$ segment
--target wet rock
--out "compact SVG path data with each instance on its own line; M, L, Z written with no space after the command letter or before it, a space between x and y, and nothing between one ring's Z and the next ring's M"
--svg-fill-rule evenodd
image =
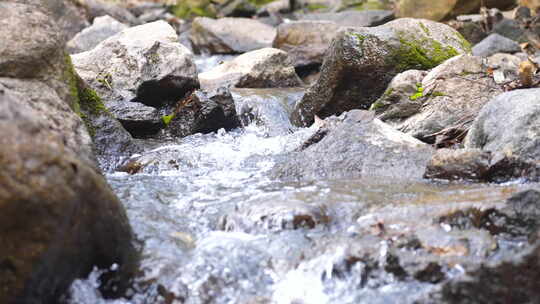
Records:
M480 268L467 274L468 279L454 280L448 282L444 285L441 293L433 295L431 301L450 303L534 303L540 301L540 286L538 282L540 278L538 274L540 269L539 259L540 257L540 248L537 247L532 250L526 250L526 252L517 255L513 261L503 262L496 265L491 265Z
M113 18L109 16L102 16L94 19L92 26L86 28L74 36L67 44L67 50L71 53L78 53L90 50L104 40L128 28L128 26L117 21Z
M199 74L202 89L213 89L223 87L254 88L289 87L296 87L301 86L301 81L295 72L294 67L291 66L286 52L276 49L267 48L249 52L239 56L232 60L224 63L209 71Z
M323 206L310 204L300 201L295 202L288 201L286 202L270 202L262 204L248 204L239 207L237 211L222 218L221 228L226 231L238 231L247 233L261 231L279 231L305 228L306 229L312 229L329 221Z
M157 132L160 128L160 117L155 108L161 107L176 102L194 89L199 85L191 52L178 43L178 38L173 28L164 21L160 21L130 28L104 41L90 51L77 54L72 56L74 66L81 77L90 87L96 91L112 114L119 119L132 135L139 137Z
M433 156L426 169L425 178L436 178L448 180L478 180L485 176L489 169L491 156L490 153L476 149L460 149L456 150L450 149L439 149Z
M131 229L122 206L99 173L65 146L61 137L45 128L46 124L29 105L23 105L19 99L5 91L0 98L4 117L2 121L2 147L0 151L3 168L0 181L3 190L0 195L2 221L0 228L2 251L0 255L0 280L5 289L0 290L0 300L5 303L20 301L30 303L43 301L54 302L66 289L73 279L87 275L94 266L109 268L114 262L121 266L119 274L124 277L118 282L110 281L120 293L126 287L127 277L133 271L134 251L131 242Z
M198 17L193 21L190 38L194 48L200 52L208 52L212 54L243 53L271 46L277 31L272 27L256 20L244 18L231 18L213 19L205 17Z
M502 88L497 85L492 77L486 73L487 68L480 57L461 55L448 60L431 71L419 82L417 77L405 78L409 81L407 87L402 80L393 84L408 88L406 90L390 85L384 95L370 107L380 114L381 119L390 123L400 130L428 143L435 143L441 146L450 146L463 140L474 119L485 104L493 97L503 92ZM414 72L406 72L398 80ZM415 85L417 90L411 92Z
M155 108L138 102L124 101L118 101L113 104L106 107L109 113L110 113L121 122L123 126L133 137L140 138L145 138L150 137L155 134L164 127L162 120L162 116L159 110Z
M475 229L463 230L446 231L439 227L434 227L429 229L423 229L416 232L416 234L422 245L427 251L437 256L445 257L454 256L462 257L467 256L485 258L497 248L497 243L488 231Z
M374 176L416 179L422 176L424 169L432 154L432 149L428 146L415 139L392 128L374 117L373 113L365 111L355 110L343 114L339 116L326 119L324 124L314 136L316 140L307 139L306 143L299 147L299 152L292 153L284 163L278 163L272 170L272 176L283 179L332 179L370 177Z
M297 16L299 20L314 21L331 21L339 26L358 27L369 27L382 25L394 19L394 12L387 10L366 10L362 11L346 11L335 13L317 13L298 15Z
M433 293L432 299L442 301L446 303L492 303L494 299L502 299L494 303L532 303L540 300L536 277L539 267L538 261L539 255L538 242L533 246L525 249L518 254L512 255L504 260L493 263L487 263L468 272L466 277L447 282L440 293ZM540 201L540 192L533 190L527 190L513 195L507 202L507 206L499 211L494 210L476 211L473 217L473 223L483 225L489 232L497 234L504 233L516 236L530 235L538 230L538 208Z
M499 95L486 104L476 118L465 140L465 148L478 148L488 151L500 151L506 154L526 159L540 160L540 136L538 128L540 115L538 115L540 108L540 89L525 89L521 90L516 90ZM502 120L506 123L501 124Z
M110 2L106 2L101 0L84 0L91 20L98 17L108 15L122 23L130 25L139 25L140 21L128 10L120 6Z
M515 53L521 51L521 49L518 43L514 41L495 33L490 35L479 43L474 46L472 50L473 55L477 56L488 57L497 53Z
M232 96L227 89L220 89L212 91L196 91L184 101L177 105L173 112L172 117L167 127L164 132L174 137L182 137L197 133L207 133L214 132L222 128L228 130L240 126L236 113L235 107Z
M108 269L115 263L119 266L117 271L109 273L103 277L102 291L109 296L117 295L125 290L130 275L134 273L135 251L132 242L132 232L122 205L107 184L97 168L90 138L83 121L76 113L80 107L71 67L61 38L61 31L40 9L22 4L2 2L0 6L3 21L10 21L2 26L4 41L0 48L3 59L17 67L12 69L6 64L0 70L0 202L0 303L56 303L74 279L87 276L94 266ZM8 35L10 31L17 32L17 36ZM27 73L33 69L34 74Z
M293 62L294 66L304 66L316 64L321 64L323 60L325 52L340 26L332 22L324 21L298 21L281 24L277 29L277 34L273 43L273 47L286 51Z
M531 181L536 181L540 179L540 164L515 157L507 155L493 154L489 152L478 149L440 149L435 154L428 165L424 177L448 180L464 180L486 182L504 182L510 180L519 178Z
M476 13L480 9L481 5L491 8L508 9L514 7L516 1L508 0L490 0L483 2L481 0L461 1L454 1L456 0L434 2L427 0L399 0L397 3L397 13L398 17L405 17L424 18L438 21L465 14L472 13Z
M441 216L437 221L442 225L447 225L451 229L467 230L474 229L482 229L489 232L492 235L511 240L528 240L533 243L537 238L537 234L540 223L538 219L540 200L540 193L535 190L526 190L517 193L508 198L504 206L496 208L486 208L482 209L474 208L470 208L453 212L447 215Z
M353 109L366 109L383 94L386 86L397 73L411 69L431 69L449 58L469 51L468 43L464 40L458 32L445 25L429 21L404 18L390 22L382 26L371 28L348 28L340 30L332 42L321 69L321 75L316 84L311 87L296 108L293 119L295 124L302 125L309 125L315 114L324 117Z
M285 135L291 132L294 128L290 122L289 118L294 108L295 103L302 98L306 89L300 88L259 89L240 89L236 88L231 90L232 97L236 106L238 115L243 126L253 123L263 127L264 131L270 136Z

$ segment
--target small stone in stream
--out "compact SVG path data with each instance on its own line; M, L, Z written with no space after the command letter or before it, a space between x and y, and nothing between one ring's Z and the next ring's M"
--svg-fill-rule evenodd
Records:
M472 48L472 52L474 56L488 57L497 53L513 53L520 52L521 49L518 43L512 40L495 33L490 35L483 40Z
M444 270L438 263L432 262L431 262L423 269L419 271L414 274L414 278L422 282L427 282L433 284L439 283L439 282L443 281L446 277L445 271Z
M179 102L174 109L169 122L166 122L166 129L164 129L165 136L182 137L197 133L211 133L223 128L227 130L240 126L240 123L237 117L233 99L228 89L221 88L213 91L206 91L200 90L196 91L184 100Z

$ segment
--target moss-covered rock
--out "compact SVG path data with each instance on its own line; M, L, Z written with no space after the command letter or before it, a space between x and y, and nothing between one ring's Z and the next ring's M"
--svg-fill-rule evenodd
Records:
M355 108L367 109L384 93L388 84L397 73L412 69L421 70L428 70L457 55L470 52L470 46L461 36L458 32L446 25L427 20L403 18L372 28L344 28L336 35L329 48L321 69L321 76L315 85L310 88L293 113L293 119L297 124L306 125L311 122L314 114L324 117L344 112ZM408 96L414 95L415 99L421 97L416 90Z

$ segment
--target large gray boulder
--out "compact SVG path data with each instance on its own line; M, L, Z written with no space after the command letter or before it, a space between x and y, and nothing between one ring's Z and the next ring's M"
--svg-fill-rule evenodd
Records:
M255 88L290 87L294 87L301 86L302 83L291 64L286 52L272 48L266 48L249 52L241 55L214 68L209 71L199 74L199 78L202 88L210 90L222 87Z
M273 43L273 47L280 49L288 53L295 67L304 66L322 63L326 50L340 27L337 23L326 21L297 21L281 24L277 29L277 34Z
M271 26L265 24L253 19L243 18L228 18L214 19L206 17L199 17L194 19L192 25L190 38L194 48L200 52L205 53L217 54L238 53L242 53L272 46L272 42L276 34L276 30Z
M177 34L171 26L163 21L159 21L130 28L104 41L90 51L73 55L72 59L76 70L84 81L97 92L110 112L121 121L128 131L136 136L142 136L147 135L146 131L151 132L159 130L161 119L156 109L170 103L178 101L199 86L196 69L191 52L179 43Z
M90 50L106 39L128 28L128 26L119 22L113 18L107 15L95 18L92 25L78 33L67 43L67 50L71 53L78 53Z
M484 106L475 120L465 140L465 147L470 148L477 148L488 151L499 151L503 153L537 161L540 160L540 89L537 88L533 89L524 89L511 91L497 96Z
M108 270L114 263L120 267L109 279L104 277L104 294L111 295L123 292L134 269L136 253L132 243L132 232L123 207L98 170L92 150L92 142L80 114L81 102L69 58L64 49L60 30L42 10L33 6L0 2L0 20L7 21L0 29L4 44L0 44L1 61L0 78L0 199L0 303L57 303L74 279L86 277L95 265Z
M306 180L354 178L376 177L406 179L421 179L426 165L430 159L433 152L431 147L410 136L400 132L388 125L375 118L372 112L357 110L344 113L338 117L332 117L325 120L317 132L294 152L287 156L285 160L274 167L271 173L272 177L288 180Z
M426 20L405 18L393 21L381 26L370 28L345 28L339 31L328 50L321 71L321 75L317 82L310 88L300 103L298 103L293 117L294 123L300 125L308 125L313 119L314 114L324 117L353 109L366 109L383 94L387 85L396 74L411 69L431 69L446 60L457 55L470 52L470 46L458 32L446 25Z
M400 130L417 138L430 143L436 142L437 135L445 129L454 128L456 133L461 132L463 137L482 107L493 97L504 92L487 73L482 58L468 55L461 55L450 59L435 68L427 74L419 72L408 71L396 76L382 96L370 107L378 113L381 119L393 125ZM414 73L421 77L405 77Z

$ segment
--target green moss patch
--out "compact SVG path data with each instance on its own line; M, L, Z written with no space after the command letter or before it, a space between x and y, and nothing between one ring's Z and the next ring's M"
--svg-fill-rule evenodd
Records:
M413 95L409 96L409 99L412 101L414 101L418 99L423 97L424 95L424 90L421 83L417 83L419 84L416 84L417 90Z
M64 56L65 66L63 78L69 87L69 91L71 99L72 99L70 105L71 109L80 116L79 96L78 91L77 80L77 76L72 63L70 55L66 53Z
M258 7L265 5L274 1L275 0L248 0L246 1Z
M192 1L186 0L188 1L178 1L178 3L170 8L171 13L176 16L182 19L190 19L198 16L209 17L216 17L216 12L213 6L210 1L205 0L199 1Z
M309 3L306 8L309 10L307 11L312 11L323 10L328 9L328 6L321 4L313 3Z
M426 25L424 23L420 22L419 21L419 25L426 34L426 35L430 36L430 32Z
M168 126L173 118L175 117L175 116L174 112L173 114L167 115L162 116L162 120L165 125Z
M435 67L441 63L455 56L459 55L458 51L454 48L450 46L444 46L439 42L431 38L424 37L420 38L405 37L404 33L398 33L399 40L401 44L400 48L393 54L393 59L396 63L396 67L399 72L412 69L427 70Z

